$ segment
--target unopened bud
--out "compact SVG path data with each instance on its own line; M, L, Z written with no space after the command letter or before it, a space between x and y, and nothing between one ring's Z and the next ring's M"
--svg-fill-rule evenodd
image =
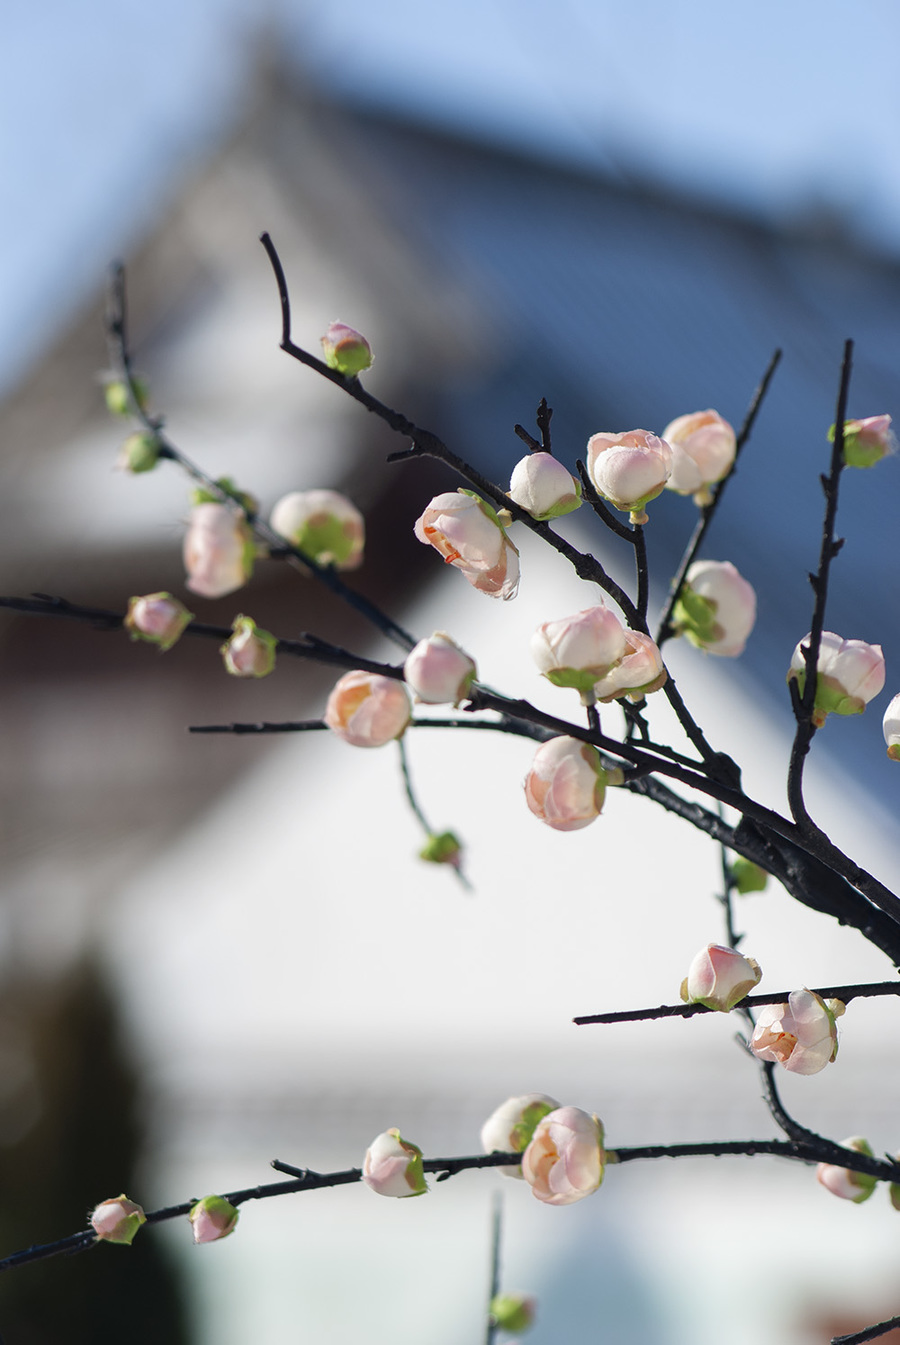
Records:
M710 944L695 955L681 988L681 999L687 1003L700 1003L710 1009L729 1013L759 983L762 973L755 959L745 957L736 950L718 945Z
M147 1221L141 1206L131 1201L123 1194L117 1198L104 1201L96 1207L90 1217L90 1222L99 1240L124 1245L131 1245L137 1231Z
M238 1209L220 1196L210 1195L197 1202L190 1211L189 1218L192 1225L194 1244L200 1244L219 1240L230 1235L236 1227L239 1216Z
M730 867L730 875L736 890L741 895L764 890L767 885L769 875L766 871L756 864L743 856L736 856Z
M462 846L455 834L449 830L443 833L430 835L424 846L419 852L419 858L427 862L438 864L447 864L458 869L461 863L462 853Z
M166 591L152 594L132 597L123 623L133 640L141 640L156 644L163 653L173 646L193 618L193 614L177 599Z
M417 1196L428 1191L422 1164L422 1151L415 1145L403 1140L398 1129L392 1128L376 1137L366 1154L363 1166L362 1179L367 1186L378 1194L399 1198Z
M582 486L555 457L545 452L535 452L521 459L514 469L511 477L509 495L512 500L538 520L549 520L570 513L579 507L582 501Z
M536 1093L509 1098L494 1111L484 1124L481 1131L481 1144L486 1153L522 1153L530 1143L538 1123L547 1115L558 1108L560 1104L548 1095ZM522 1178L522 1170L520 1165L501 1166L497 1171L511 1177Z
M900 760L900 694L894 696L888 706L883 718L883 733L887 748L887 756L894 761Z
M339 570L356 569L362 563L365 538L365 526L362 514L346 497L332 490L317 489L290 493L280 499L273 508L270 518L271 527L319 566L333 566Z
M257 627L251 618L239 614L234 620L232 637L220 647L226 670L231 675L243 678L261 678L267 676L274 669L278 640L272 634Z
M321 339L325 363L347 377L354 377L372 365L373 361L372 351L368 342L358 331L340 322L333 322Z
M878 1182L875 1176L857 1171L834 1164L820 1163L817 1167L816 1175L818 1182L837 1197L859 1204L867 1200L873 1193ZM874 1154L870 1144L865 1138L856 1136L841 1141L841 1147L871 1158Z
M346 742L359 747L378 747L402 736L410 720L412 708L409 694L404 683L386 676L361 670L354 670L343 675L335 685L329 696L323 718L327 726Z
M104 390L105 403L110 413L118 416L125 417L131 415L134 408L133 401L137 403L138 409L142 410L146 409L148 390L146 383L138 378L133 378L131 390L126 380L114 379L106 382Z
M118 469L138 474L150 471L157 465L161 447L159 440L154 434L147 432L134 432L122 444L116 464Z
M697 561L690 566L673 612L672 625L677 634L682 634L693 644L709 653L723 657L736 657L742 653L747 639L755 624L756 612L756 592L730 562Z
M817 727L822 727L828 714L847 715L862 713L866 704L882 691L885 679L885 662L881 646L856 639L845 640L833 632L822 631L817 663L816 692L812 718ZM807 670L804 648L808 649L810 638L809 634L795 646L787 678L788 682L796 679L801 698L804 692Z
M474 660L445 632L435 632L432 636L420 641L409 654L404 665L404 679L420 701L430 704L451 704L455 706L468 697L477 672Z
M896 452L897 440L891 429L891 418L888 414L860 419L844 421L843 456L845 464L850 467L867 468L874 465L887 455ZM834 442L836 427L832 425L828 434L829 442Z
M497 1328L511 1334L523 1333L533 1324L536 1306L536 1299L527 1295L505 1293L496 1295L491 1301L489 1309L492 1321Z

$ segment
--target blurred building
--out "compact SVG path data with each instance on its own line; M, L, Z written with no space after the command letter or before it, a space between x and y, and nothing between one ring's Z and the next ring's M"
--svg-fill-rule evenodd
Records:
M412 859L418 843L390 753L358 753L324 737L189 739L186 724L318 716L333 674L299 662L252 686L223 677L214 645L184 643L167 655L82 626L3 617L4 954L9 967L52 979L94 945L102 947L147 1081L148 1191L160 1203L263 1180L270 1156L323 1169L356 1164L373 1134L395 1123L431 1154L471 1151L483 1116L508 1094L542 1089L603 1114L611 1144L770 1135L754 1074L720 1022L575 1031L572 1014L671 998L696 946L721 939L716 852L638 799L613 799L596 827L572 837L541 834L518 797L530 748L417 730L409 748L428 814L465 835L475 896ZM281 353L278 300L257 233L271 231L290 279L296 341L312 349L333 317L366 331L377 353L368 386L502 482L522 450L511 428L549 399L556 451L571 466L597 428L662 427L677 414L711 405L738 424L776 344L785 357L705 554L734 561L760 592L759 626L738 669L676 648L671 663L711 739L746 763L750 791L780 806L790 724L782 674L812 610L805 574L817 561L822 471L844 337L859 337L850 414L894 410L900 270L817 219L789 234L664 193L649 182L571 170L418 123L331 104L286 68L261 77L254 105L128 261L134 350L173 440L193 459L273 503L284 491L326 484L350 493L368 516L368 562L352 583L419 634L445 627L478 658L483 679L566 714L560 693L538 688L525 651L535 623L592 602L572 577L524 543L522 595L506 608L475 594L412 539L411 524L431 494L458 484L438 465L386 466L394 442L382 425ZM734 1345L770 1338L801 1345L832 1310L864 1323L896 1310L888 1211L838 1209L807 1172L752 1164L611 1172L598 1200L565 1214L541 1208L520 1188L507 1192L507 1267L546 1299L534 1345L576 1333L633 1345L713 1341L746 1286L746 1257L721 1231L726 1203L742 1243L770 1238L781 1192L791 1197L797 1276L748 1306L730 1332ZM194 1272L197 1342L299 1339L448 1342L478 1329L487 1257L487 1181L469 1174L408 1208L355 1189L245 1210L239 1236L189 1257L184 1229L171 1230L172 1252ZM131 592L184 589L179 552L188 491L173 467L137 479L111 470L123 429L102 411L102 294L2 406L2 586L123 609ZM854 1007L839 1068L785 1091L799 1119L837 1138L866 1127L877 1152L895 1145L897 1039L887 1003ZM847 480L829 624L900 654L900 637L882 624L898 595L883 528L899 492L891 466ZM842 766L815 745L810 798L833 835L889 881L898 853L879 810L894 788L875 712L829 730ZM884 977L888 969L860 940L771 893L748 901L739 918L772 986ZM227 626L238 609L285 637L307 629L374 658L398 655L310 581L263 562L248 589L215 605L193 599L198 616ZM648 529L660 592L694 522L691 501L663 499ZM626 561L581 511L561 528L627 582ZM817 1253L824 1240L846 1240L850 1219L849 1291ZM423 1315L441 1294L453 1300L423 1331ZM869 791L834 778L865 770Z

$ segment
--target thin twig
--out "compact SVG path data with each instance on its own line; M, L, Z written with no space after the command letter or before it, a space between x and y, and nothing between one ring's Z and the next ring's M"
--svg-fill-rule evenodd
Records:
M867 1342L877 1338L900 1326L900 1314L856 1332L832 1338L830 1345L863 1345Z
M578 1016L572 1020L575 1025L608 1024L675 1017L692 1017L699 1014L720 1012L698 1003L665 1004L657 1007ZM900 995L900 981L865 984L843 985L819 988L811 992L824 999L835 998L847 1003L856 998ZM780 991L748 996L738 1002L737 1008L749 1008L788 1002L791 991Z
M500 1265L502 1234L502 1194L495 1191L492 1202L492 1222L490 1261L490 1279L486 1322L485 1345L493 1345L496 1337L497 1324L490 1309L499 1292L500 1282Z
M735 458L728 475L713 488L711 502L700 509L700 516L672 580L665 608L659 622L656 643L661 647L674 633L671 626L672 615L681 593L687 571L696 557L718 508L728 483L736 471L738 459L750 435L768 389L782 355L781 349L776 349L751 402L736 440Z

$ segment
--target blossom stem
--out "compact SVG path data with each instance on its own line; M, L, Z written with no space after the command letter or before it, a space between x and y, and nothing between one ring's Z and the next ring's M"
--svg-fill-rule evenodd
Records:
M675 606L679 599L687 572L697 555L718 507L727 484L736 471L738 458L748 440L774 374L782 356L782 350L776 349L755 392L736 440L735 458L727 475L712 490L710 503L701 508L698 521L672 580L665 608L660 618L656 643L661 648L665 642L673 636L671 621Z
M107 307L107 329L113 363L118 365L130 397L132 413L155 439L159 447L158 456L175 462L193 479L224 502L229 500L240 507L253 531L268 546L271 558L282 559L305 576L309 575L365 618L398 646L408 651L415 646L416 640L374 604L347 586L332 567L319 565L300 549L275 532L250 509L239 495L208 475L169 440L163 431L164 419L148 414L138 393L128 338L125 269L119 264L112 270Z
M489 1293L486 1320L485 1345L494 1345L497 1329L497 1324L491 1312L491 1305L499 1292L500 1284L500 1262L502 1238L502 1197L499 1191L493 1194L492 1207Z
M838 393L834 436L829 474L821 478L825 507L818 570L809 576L814 595L813 613L808 643L802 646L802 654L806 664L806 678L801 696L793 678L790 683L791 701L797 723L788 772L788 797L791 813L798 825L805 831L815 831L823 835L810 818L803 796L803 773L806 757L816 730L813 718L818 676L817 670L823 630L831 563L842 547L842 539L836 539L834 534L841 476L844 468L844 428L852 364L853 342L849 339L845 343Z
M648 1008L578 1016L571 1020L577 1025L608 1024L673 1017L688 1017L717 1011L698 1003L681 1003ZM900 981L833 986L814 989L813 993L824 999L835 998L847 1003L855 998L900 995ZM787 1002L791 991L783 991L747 996L739 1002L736 1008L750 1008Z
M884 1320L860 1331L831 1338L831 1345L862 1345L866 1342L873 1340L900 1326L900 1316L896 1316L890 1319Z

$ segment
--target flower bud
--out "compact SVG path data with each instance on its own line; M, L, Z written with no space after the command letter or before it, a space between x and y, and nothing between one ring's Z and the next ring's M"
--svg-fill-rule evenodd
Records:
M535 1093L510 1098L496 1109L487 1120L481 1129L481 1143L485 1153L522 1153L530 1143L537 1125L545 1116L559 1108L559 1102L547 1095ZM496 1170L505 1175L522 1179L521 1165L502 1166Z
M687 978L681 983L681 999L687 1003L700 1003L713 1010L729 1012L759 983L762 973L755 959L745 957L733 949L710 943L695 956L690 966Z
M836 1019L844 1013L846 1007L837 999L825 1001L815 993L804 989L790 994L788 1003L764 1006L760 1011L750 1044L751 1050L758 1059L781 1064L788 1070L803 1075L817 1074L836 1058L838 1046Z
M352 570L362 564L365 535L365 526L362 514L346 497L332 490L316 489L311 491L289 493L276 503L270 517L271 528L303 552L306 557L320 567L331 566L338 570Z
M883 718L883 733L887 748L887 756L893 760L900 760L900 694L894 696L888 706Z
M195 1244L209 1243L229 1236L234 1231L240 1214L236 1207L220 1196L211 1195L204 1198L194 1205L189 1214Z
M603 1128L598 1118L576 1107L566 1106L551 1112L538 1123L531 1141L523 1154L522 1167L523 1175L538 1199L552 1205L564 1205L573 1203L596 1191L602 1182L605 1158L603 1143Z
M511 477L509 495L512 500L537 520L549 520L569 513L580 507L582 492L581 485L555 457L545 452L535 452L521 459L515 467Z
M601 602L572 616L545 623L538 628L531 640L531 652L539 670L553 685L577 689L592 702L594 698L594 686L622 660L627 650L625 632L619 618Z
M147 1221L141 1206L131 1201L123 1194L117 1198L104 1201L96 1207L90 1217L90 1223L99 1240L125 1245L131 1245L137 1231Z
M131 597L123 624L130 633L132 640L141 640L156 644L162 653L169 649L177 642L184 630L193 618L193 614L177 599L167 592L159 592L153 594Z
M415 534L420 542L432 545L447 563L458 569L475 588L492 596L507 600L515 596L519 579L518 551L507 536L503 517L485 501L468 491L460 490L442 494L434 498L415 524Z
M617 434L604 432L593 435L587 444L587 471L597 492L620 510L631 512L634 524L646 522L645 504L658 496L666 485L672 469L672 450L666 441L644 430L635 430Z
M226 670L229 674L243 678L261 678L271 673L274 667L278 640L268 632L257 627L251 618L240 615L235 618L232 628L234 632L227 642L220 647Z
M410 653L404 664L404 675L406 682L420 701L429 704L451 704L455 706L468 697L477 672L475 662L445 632L435 632L432 636L419 642Z
M709 653L725 657L736 657L742 653L756 619L756 596L754 590L730 562L696 561L689 568L672 616L672 626L676 634L683 635L693 644Z
M355 669L341 677L330 693L323 718L327 726L346 742L359 747L378 747L403 735L411 717L411 704L409 694L403 682L382 675Z
M107 408L111 414L123 417L131 416L133 408L131 391L127 382L120 379L112 379L105 384L104 395ZM146 383L138 378L133 378L132 384L138 409L145 410L147 402L148 390Z
M813 722L821 728L828 714L848 715L862 713L867 702L880 693L885 682L885 664L881 646L854 639L846 640L831 632L823 631L819 648ZM796 680L801 697L805 688L807 668L802 647L810 648L808 635L794 648L787 681Z
M730 874L736 890L741 895L765 890L770 875L762 868L743 856L737 856L730 866Z
M443 833L431 834L423 847L419 852L419 858L427 862L438 864L447 864L456 869L460 868L462 857L462 846L455 834L449 830Z
M373 357L369 343L358 331L340 322L332 322L321 339L321 343L326 365L347 377L355 377L373 364Z
M489 1304L489 1313L495 1327L510 1334L523 1333L533 1324L536 1306L536 1299L525 1295L504 1293L495 1295Z
M833 1194L842 1199L849 1200L855 1203L862 1203L872 1195L878 1182L874 1176L831 1164L821 1163L817 1165L816 1179ZM874 1157L873 1151L867 1140L861 1137L852 1137L840 1142L842 1147L869 1157Z
M226 493L230 501L248 516L259 513L259 501L252 493L239 489L234 479L228 476L215 479L214 485ZM222 496L215 489L201 485L191 491L191 504L195 506L206 503L223 504Z
M844 421L843 456L845 464L851 467L866 468L874 465L887 455L896 452L897 440L891 429L891 418L888 414L860 419ZM834 443L836 428L833 424L828 433L828 441Z
M697 505L705 505L712 499L708 487L720 481L728 474L734 461L736 450L736 440L733 427L712 409L678 417L667 426L662 437L673 448L672 470L666 488L677 493L694 495Z
M139 474L150 471L157 465L161 446L157 436L148 432L135 432L126 438L120 449L116 464L117 469Z
M569 737L556 737L544 743L538 748L525 783L526 801L530 810L550 827L563 831L579 829L589 824L601 813L608 777L596 747Z
M254 555L252 535L243 515L231 507L220 503L204 502L193 507L184 544L184 562L187 573L186 586L201 597L216 598L224 596L243 586L252 574Z
M422 1151L416 1146L403 1140L398 1129L392 1128L376 1137L367 1151L363 1166L362 1181L379 1195L402 1198L421 1195L428 1190L422 1164Z
M661 651L649 635L626 629L625 633L626 654L606 675L597 681L593 688L594 698L606 702L626 696L635 702L664 687L668 675L663 663Z
M608 778L596 748L575 738L560 737L544 742L538 748L525 781L525 801L534 815L556 831L577 831L599 816L607 790Z

